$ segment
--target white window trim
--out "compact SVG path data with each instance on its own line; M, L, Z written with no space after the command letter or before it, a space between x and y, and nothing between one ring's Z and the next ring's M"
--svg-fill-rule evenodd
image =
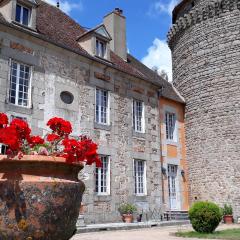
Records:
M147 196L147 173L146 169L147 165L146 164L146 160L138 159L133 159L133 169L134 185L134 194L137 196ZM143 182L143 186L144 192L142 193L136 193L135 184L136 179L135 176L135 161L142 161L144 164L144 169Z
M111 183L111 169L110 171L111 163L110 165L111 159L109 155L100 155L101 158L101 156L103 157L107 157L108 161L108 165L107 178L107 191L104 193L101 192L101 187L100 183L97 187L98 187L98 191L95 193L99 196L108 196L110 195ZM98 183L102 182L101 181L101 176L100 172L101 168L97 168L98 170ZM96 180L95 183L96 185Z
M95 90L95 110L94 108L95 114L95 123L96 123L100 125L109 126L110 124L110 97L111 95L109 90L104 89L96 87ZM106 123L101 123L103 122L98 121L96 112L97 104L97 90L99 90L106 91L108 96L107 107L106 112L107 110L106 115Z
M15 13L15 17L14 21L24 26L30 27L32 24L32 9L22 4L17 1L16 4L16 8L17 10L17 5L21 6L20 21L21 22L16 21L16 10ZM27 25L23 24L23 8L24 8L28 9L29 13L28 19L28 23Z
M105 59L107 55L107 42L101 39L102 38L95 37L95 54L97 57ZM102 42L105 47L104 51L104 55L103 56L99 56L98 53L97 45L97 41Z
M9 61L9 69L8 80L7 97L7 103L18 107L30 109L32 106L32 83L33 71L33 67L30 65L23 62L18 61L10 58ZM10 102L10 96L11 80L12 62L16 62L17 64L21 64L25 65L29 67L30 74L29 79L28 96L28 106L23 106L16 104ZM19 74L18 72L17 74Z
M175 145L179 142L178 137L178 133L179 135L178 130L179 126L178 119L178 115L176 109L172 107L168 106L167 105L164 109L164 123L165 129L164 127L165 135L166 143L169 144L175 144ZM175 127L173 135L173 139L171 140L172 139L167 139L167 135L166 130L167 126L166 125L166 113L175 114Z
M132 122L133 130L138 133L145 133L145 105L144 101L139 100L137 99L133 99L132 102ZM135 101L142 102L142 111L141 126L142 130L140 131L136 129L137 124L136 123L136 118L134 118L134 102L137 102ZM135 125L134 123L135 121Z

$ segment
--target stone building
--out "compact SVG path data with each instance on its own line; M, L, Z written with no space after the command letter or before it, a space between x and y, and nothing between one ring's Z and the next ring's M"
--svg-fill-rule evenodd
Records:
M183 0L175 8L173 12L173 25L168 35L168 42L172 51L173 65L173 73L174 85L185 99L186 103L185 113L187 156L189 166L190 194L191 201L200 200L210 200L220 204L228 203L233 206L235 218L240 215L240 182L239 178L240 164L240 108L239 104L240 96L240 17L240 0Z
M59 9L39 0L0 0L0 112L6 112L10 118L22 118L30 124L34 134L43 135L48 131L45 126L48 119L54 116L63 117L73 123L74 135L83 134L89 136L99 144L99 150L103 163L103 169L85 168L85 172L81 174L86 184L86 190L83 201L83 209L86 223L107 222L121 221L117 208L123 202L133 203L151 219L153 210L161 212L168 210L168 206L164 207L162 189L162 170L160 140L159 96L181 104L185 103L172 85L164 80L133 57L127 53L126 40L126 19L120 9L116 9L104 17L103 23L90 30L86 30ZM180 164L175 170L180 183L180 175L185 159L184 154L176 153L172 164ZM168 122L168 130L173 134L177 125L178 118L173 119ZM179 145L182 149L176 148L174 152L183 150L185 145ZM178 205L179 210L187 204ZM177 136L175 143L179 141Z

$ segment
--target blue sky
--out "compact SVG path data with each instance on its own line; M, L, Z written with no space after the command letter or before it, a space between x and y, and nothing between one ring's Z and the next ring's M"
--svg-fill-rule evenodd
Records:
M171 59L169 50L166 43L166 36L171 24L171 11L178 1L179 0L60 0L60 8L77 21L81 25L85 27L91 28L101 23L103 19L103 16L112 11L116 7L122 8L127 20L127 43L130 53L150 67L157 66L160 70L163 69L167 72L171 80ZM52 4L56 4L56 0L45 0Z

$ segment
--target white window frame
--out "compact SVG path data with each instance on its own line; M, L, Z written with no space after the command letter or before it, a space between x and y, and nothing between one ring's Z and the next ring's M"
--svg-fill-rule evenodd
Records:
M177 140L177 114L175 112L169 111L165 111L165 122L166 130L165 128L166 132L166 140L170 142L175 142L176 144ZM174 116L173 123L174 121L174 125L172 127L170 124L169 117L170 115Z
M107 47L107 43L104 41L96 37L96 42L95 40L96 46L96 52L95 52L97 57L104 58L106 58Z
M14 18L15 22L16 22L24 26L28 26L27 27L31 26L31 22L32 10L31 8L27 7L26 6L21 4L18 2L16 4L15 19ZM28 21L27 25L25 24L23 24L23 8L27 9L29 14L28 15ZM20 22L16 21L17 5L19 5L21 7L20 18Z
M29 65L19 61L13 60L15 59L10 59L9 62L9 78L8 95L8 103L15 105L19 107L27 108L31 108L32 102L32 66ZM28 66L29 68L29 78L28 95L28 102L27 106L21 105L18 104L19 95L18 97L19 91L18 92L19 86L19 81L20 69L20 65ZM11 95L10 90L11 92L11 85L12 79L11 81L12 73L12 64L15 63L17 64L17 69L16 90L15 103L12 103L10 99Z
M145 108L144 101L139 100L135 99L133 99L132 104L132 114L133 128L135 132L141 133L145 133ZM138 116L136 115L137 109L137 103L141 103L142 104L142 108L141 125L140 127L141 129L138 128L138 123L137 125L138 120Z
M106 180L106 191L102 191L101 188L105 186L103 186L101 185L102 179L102 171L104 167L104 166L100 168L96 168L95 186L95 191L98 196L105 196L110 195L110 190L111 186L110 182L111 176L110 165L111 167L110 160L111 160L110 156L106 155L100 155L101 160L103 161L103 158L106 158L107 162ZM98 182L98 186L97 184Z
M95 121L97 124L106 125L110 125L110 91L104 89L98 88L96 88L95 91ZM107 93L107 99L106 104L107 102L106 111L106 116L103 116L104 120L106 117L106 122L102 121L103 110L102 112L101 109L102 105L97 105L97 103L100 103L97 98L98 96L97 92L99 91L101 95L100 98L102 98L103 91ZM98 114L97 116L97 112L98 110Z
M134 159L133 162L134 179L134 191L136 196L146 196L147 194L147 184L146 167L146 161L144 160L138 159ZM143 163L143 167L144 167L143 171L143 175L141 176L139 176L139 172L136 171L137 165L135 164L139 164L139 162ZM143 191L140 191L139 187L138 189L139 181L139 177L142 177L142 182L143 186L142 187Z

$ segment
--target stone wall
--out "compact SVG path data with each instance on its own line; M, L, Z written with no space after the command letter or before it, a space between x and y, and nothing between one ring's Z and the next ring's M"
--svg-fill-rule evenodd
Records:
M147 82L125 74L62 49L54 46L35 38L30 37L23 33L16 32L7 28L0 32L1 45L0 64L0 111L26 117L35 134L44 134L48 131L45 126L48 119L54 116L66 118L73 123L74 135L83 134L90 136L100 144L99 153L111 156L111 194L107 196L97 196L95 192L95 184L94 167L86 167L84 175L87 188L83 199L86 223L121 221L117 208L122 202L131 202L139 206L139 211L149 212L150 209L161 209L161 179L160 146L157 87ZM31 108L20 108L7 103L7 90L9 82L9 61L10 57L28 64L33 65L32 94L33 99ZM110 91L110 115L111 123L109 127L94 124L95 94L96 86ZM146 160L147 172L147 196L137 197L134 193L133 159ZM132 129L132 98L143 100L145 105L145 112L146 134L136 134ZM74 101L71 105L67 105L62 102L59 96L62 90L71 92L74 96Z
M239 103L240 99L240 90L239 92L240 81L240 1L233 0L213 1L199 0L189 13L182 18L178 19L169 32L168 39L169 45L172 51L173 63L173 74L174 84L178 90L186 100L186 127L187 159L189 164L191 200L211 200L220 204L229 203L233 205L235 217L240 215L240 203L239 198L240 180L239 176L240 164L240 107Z

